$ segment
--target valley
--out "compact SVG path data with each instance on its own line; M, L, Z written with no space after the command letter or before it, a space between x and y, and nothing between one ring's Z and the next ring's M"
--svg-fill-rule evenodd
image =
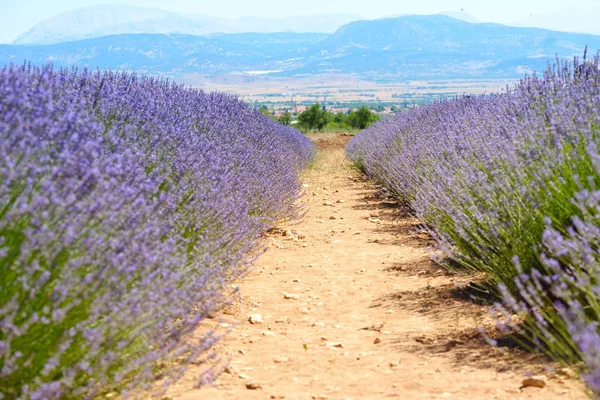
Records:
M491 79L419 80L399 82L381 82L365 80L353 75L335 74L327 74L294 78L274 77L267 75L231 74L210 77L198 74L189 74L180 79L185 84L208 91L217 90L238 96L247 102L259 106L263 105L276 112L284 110L299 111L317 102L332 110L344 110L366 105L374 109L378 107L401 109L429 103L437 99L454 97L464 95L476 95L488 93L499 93L506 90L507 85L511 86L516 80L512 79Z

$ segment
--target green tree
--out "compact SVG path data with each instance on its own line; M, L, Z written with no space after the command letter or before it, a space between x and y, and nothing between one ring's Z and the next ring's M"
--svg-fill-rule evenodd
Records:
M346 122L347 115L344 112L340 111L337 113L336 113L333 119L334 122L340 125L340 126Z
M278 119L274 116L274 112L269 111L268 107L265 105L263 105L258 108L258 109L261 113L270 118L273 120L278 121Z
M347 124L352 127L359 129L364 129L380 119L378 115L369 110L366 106L362 106L357 110L350 113L347 118Z
M308 130L315 129L319 131L327 124L327 112L321 109L319 103L315 103L306 110L300 114L298 118L300 126Z
M285 110L283 114L279 117L279 122L284 125L290 125L291 121L291 115L289 111L287 110Z
M259 111L265 115L268 116L270 116L270 113L267 106L265 105L263 105L259 107Z

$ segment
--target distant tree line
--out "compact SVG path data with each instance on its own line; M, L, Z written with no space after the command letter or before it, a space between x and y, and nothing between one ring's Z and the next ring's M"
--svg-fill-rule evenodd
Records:
M349 129L349 128L362 130L371 125L380 119L379 115L370 110L367 106L362 106L355 110L350 109L346 112L341 112L333 113L327 110L318 103L315 103L304 111L297 114L297 127L305 132L314 131L320 131L325 128L342 129ZM259 109L263 114L285 125L290 125L293 121L293 115L287 109L278 118L263 104Z
M365 106L361 106L358 110L349 110L346 112L333 113L328 111L317 102L298 115L298 127L305 131L315 130L320 131L326 127L339 128L343 129L345 128L364 129L380 119L380 117Z

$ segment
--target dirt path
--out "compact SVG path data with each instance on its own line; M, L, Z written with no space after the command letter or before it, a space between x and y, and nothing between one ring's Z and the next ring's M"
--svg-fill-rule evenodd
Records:
M418 221L404 216L392 201L380 198L375 188L363 180L345 159L343 147L348 138L341 135L322 135L317 141L320 151L316 165L305 174L307 214L300 223L275 231L269 235L270 250L262 256L257 267L240 285L244 299L232 315L223 315L223 320L234 329L220 344L221 352L231 358L230 366L213 387L193 389L192 373L166 393L172 399L360 399L586 399L578 381L543 371L545 367L525 354L503 354L483 343L474 327L489 318L486 308L454 296L456 277L449 276L429 261L426 251L430 239L418 230ZM543 388L519 388L527 373L544 374L548 385ZM248 316L261 314L264 323L250 324Z

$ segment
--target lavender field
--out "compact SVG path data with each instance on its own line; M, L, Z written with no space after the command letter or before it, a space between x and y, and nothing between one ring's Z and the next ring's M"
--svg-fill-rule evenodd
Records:
M459 271L464 268L484 273L485 279L480 288L498 297L496 308L504 315L498 322L500 330L518 333L523 343L543 352L559 362L571 364L584 360L583 376L588 386L596 395L600 395L600 152L600 65L597 57L576 59L571 63L559 61L549 67L543 75L526 77L505 95L470 96L439 102L403 113L396 117L383 120L354 137L347 146L347 156L360 168L385 187L423 221L434 238L440 263Z
M219 337L215 331L196 339L190 336L209 314L237 296L230 282L242 275L261 249L260 235L277 221L296 216L299 211L293 203L302 194L298 176L312 158L313 146L300 132L276 123L232 96L189 89L158 79L120 73L14 66L0 70L0 398L90 398L114 391L125 393L152 385L158 377L167 384L180 376L190 362L198 363L213 356L211 349ZM198 381L209 381L215 371L208 370Z

